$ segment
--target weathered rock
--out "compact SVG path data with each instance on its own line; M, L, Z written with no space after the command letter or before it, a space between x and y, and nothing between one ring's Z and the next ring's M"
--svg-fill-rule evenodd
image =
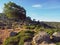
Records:
M40 45L57 45L53 43L41 42L43 43L39 44Z
M42 31L40 33L39 31L39 35L38 33L34 38L33 36L33 42L37 45L38 45L43 42L43 41L48 42L50 41L50 37L46 32Z
M50 43L52 44L48 44L51 45L57 45L53 43Z
M12 31L10 34L10 36L16 36L17 34L17 33Z
M0 45L2 44L2 39L0 37Z
M25 42L24 45L32 45L31 42Z
M60 41L60 32L54 32L53 35L53 41L58 42Z

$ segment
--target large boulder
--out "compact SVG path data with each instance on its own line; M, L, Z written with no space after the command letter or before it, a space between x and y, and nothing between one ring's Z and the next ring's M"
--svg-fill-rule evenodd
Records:
M53 41L58 42L60 41L60 32L54 32L53 35Z
M39 32L35 37L34 35L33 40L34 44L38 45L43 42L43 41L48 42L50 41L50 37L46 32L43 31Z
M13 32L13 30L10 34L10 36L16 36L17 34L17 32Z
M42 43L38 45L57 45L55 43L51 43L42 42Z

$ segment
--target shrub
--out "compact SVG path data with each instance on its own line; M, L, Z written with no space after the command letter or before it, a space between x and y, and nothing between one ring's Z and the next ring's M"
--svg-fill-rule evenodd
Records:
M22 31L18 33L17 36L7 38L3 44L4 45L23 45L25 41L32 39L32 38L34 35L34 31Z
M54 30L50 29L46 29L45 32L46 32L50 35L52 35L54 32Z
M59 43L56 43L56 45L60 45L60 41Z

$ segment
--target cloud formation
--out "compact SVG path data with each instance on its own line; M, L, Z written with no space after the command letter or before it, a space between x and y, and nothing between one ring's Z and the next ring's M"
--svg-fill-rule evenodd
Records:
M43 7L42 6L41 4L34 4L36 5L32 5L32 7L39 8Z

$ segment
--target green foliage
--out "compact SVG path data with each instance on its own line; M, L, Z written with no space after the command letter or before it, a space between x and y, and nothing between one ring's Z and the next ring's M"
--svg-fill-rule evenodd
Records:
M59 32L60 30L59 28L59 30L57 29L45 29L44 31L51 35L55 32Z
M59 42L57 43L56 44L56 45L60 45L60 42Z
M12 2L8 2L10 3L4 4L4 11L5 15L9 18L13 18L16 19L14 18L19 19L25 19L26 15L26 11L23 7L19 6Z
M34 29L36 27L33 25L29 25L31 26L26 26L26 29Z
M44 31L51 35L55 32L53 31L55 30L47 29Z
M20 40L18 45L24 45L24 38L23 36Z
M3 44L4 45L13 45L17 43L19 41L17 36L8 38L7 39Z
M13 37L7 38L3 44L4 45L24 45L24 41L26 41L32 39L32 37L33 37L35 32L33 31L22 31L18 33L18 35Z
M41 26L39 21L37 22L35 21L35 19L33 19L33 22L30 17L26 17L26 10L22 7L12 2L9 2L10 3L4 4L4 10L3 11L4 11L4 13L8 18L13 18L13 19L25 19L26 18L26 20L25 20L27 23L30 23L30 25L29 24L27 24L27 26L24 25L22 27L26 27L24 29L30 29L30 31L27 30L26 31L22 31L18 33L17 36L14 36L14 37L10 37L6 39L5 42L3 43L3 45L24 45L24 42L33 38L34 34L37 34L39 31L44 31L47 32L49 35L52 35L54 32L60 32L60 29L59 28L60 28L60 25L59 25L60 23L56 23L56 22L50 22L50 23L46 22L45 23L41 23ZM14 24L13 28L20 27L18 26L19 24L16 23L16 24ZM48 28L48 26L51 26L51 27L57 27L55 29L53 29L52 28L50 29L50 28ZM56 45L60 45L60 43L56 43ZM12 24L12 23L10 23L10 21L7 21L8 22L8 25L9 23ZM44 28L44 26L47 27L47 28ZM1 14L0 14L0 17L1 17ZM44 24L46 24L45 26ZM48 26L46 26L47 24ZM24 22L24 21L23 21ZM31 23L30 23L31 22ZM9 25L10 26L10 25ZM32 30L32 31L31 30ZM35 32L34 32L35 31Z

